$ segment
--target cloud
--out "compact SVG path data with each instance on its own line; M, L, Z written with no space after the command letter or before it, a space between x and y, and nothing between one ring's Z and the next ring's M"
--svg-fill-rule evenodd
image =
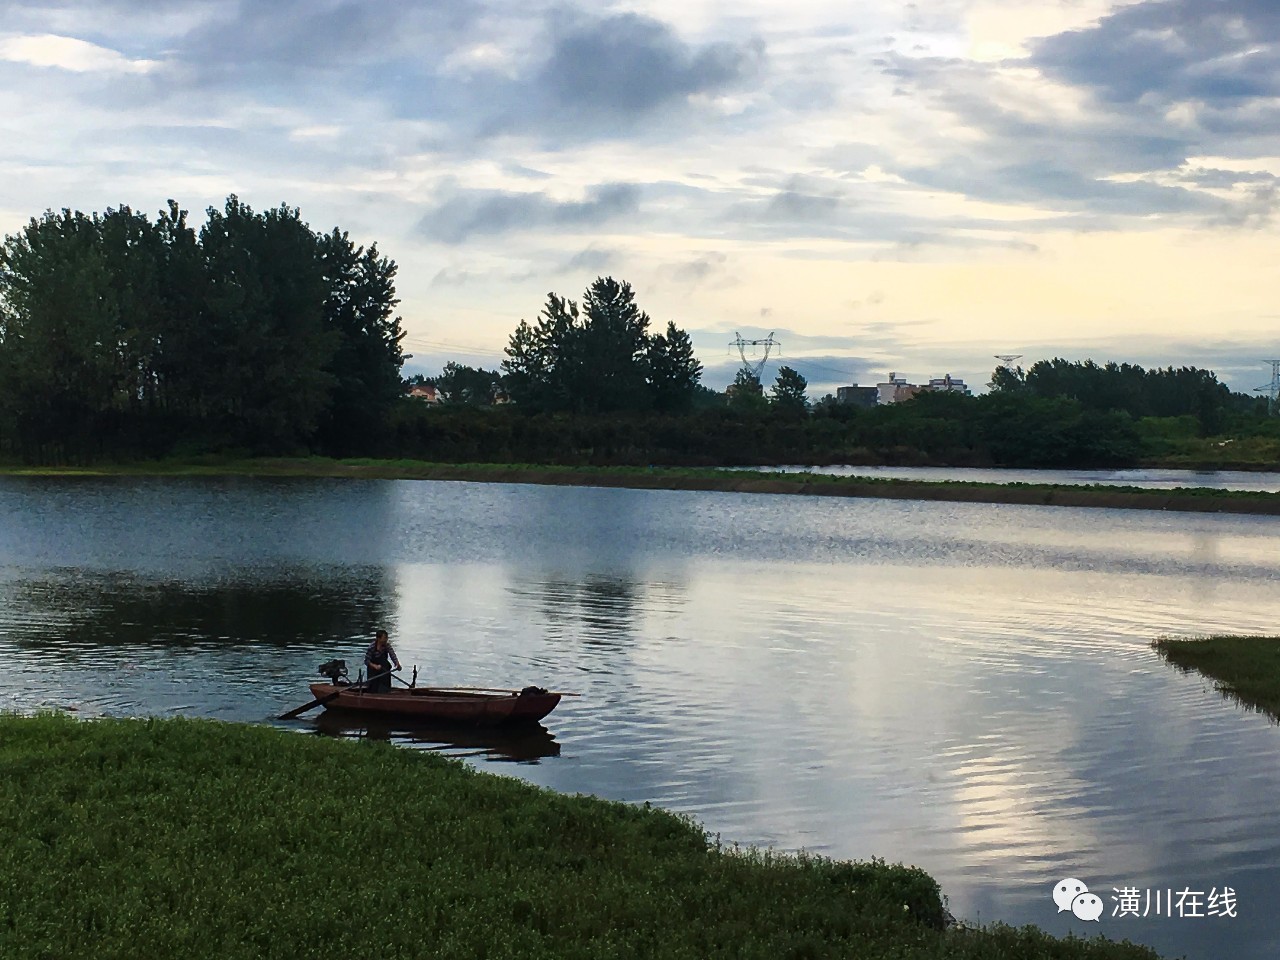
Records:
M538 72L535 82L556 107L578 117L584 114L621 119L634 118L693 95L719 92L742 82L758 70L764 54L763 43L737 44L722 42L696 47L681 41L669 25L649 17L628 13L601 18L580 18L556 32L550 56Z
M916 128L914 160L890 168L912 185L948 191L975 199L1048 208L1070 215L1056 223L1023 224L1025 230L1145 228L1143 221L1177 219L1188 225L1256 225L1269 222L1271 198L1267 185L1215 194L1215 185L1190 175L1188 157L1265 157L1280 153L1280 8L1268 0L1149 0L1123 6L1085 27L1029 41L1027 58L984 63L949 57L889 52L880 58L883 73L894 82L911 123L930 122L937 132Z
M588 247L575 254L557 268L555 272L561 274L579 272L594 272L604 270L617 261L618 254L617 250L594 247Z
M1235 105L1240 101L1280 95L1280 10L1272 0L1232 0L1213 2L1202 0L1152 0L1121 8L1088 29L1071 31L1041 40L1034 47L1030 62L1047 75L1091 90L1104 102L1144 108L1191 100L1213 105Z
M193 78L204 81L244 82L246 69L254 76L270 74L285 78L297 68L336 74L371 64L385 65L401 56L429 57L446 53L453 42L469 28L480 11L470 0L384 0L377 5L355 0L274 0L270 3L219 4L213 17L183 37L179 48Z
M39 67L51 67L78 73L93 72L122 73L147 73L159 65L156 60L131 59L117 51L72 37L43 34L12 37L0 40L0 60L28 64Z
M448 198L429 209L419 222L419 232L428 238L450 244L458 244L476 235L490 235L557 227L583 228L605 223L615 218L635 213L639 204L640 190L635 184L611 183L590 187L581 201L556 201L541 193L472 189L456 189Z
M663 271L664 275L676 283L693 286L700 285L722 272L728 260L727 255L718 251L710 251L689 260L667 266Z

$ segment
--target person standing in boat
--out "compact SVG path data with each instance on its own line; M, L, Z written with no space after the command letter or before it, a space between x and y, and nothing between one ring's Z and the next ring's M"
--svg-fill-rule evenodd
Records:
M391 688L391 671L401 669L401 665L385 630L379 628L375 635L375 639L366 650L364 660L368 678L367 691L372 693L389 692Z

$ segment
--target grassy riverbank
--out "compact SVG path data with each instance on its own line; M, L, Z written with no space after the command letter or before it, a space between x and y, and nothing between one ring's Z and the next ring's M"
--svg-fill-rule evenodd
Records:
M1151 960L1156 954L1131 944L1055 939L1033 928L948 929L937 884L920 870L880 863L849 863L721 848L691 822L663 812L544 791L512 779L475 772L456 761L377 743L334 741L266 728L189 720L78 721L56 716L6 717L0 723L0 955L12 960L80 956L166 960L369 956L382 960L442 956L454 958L777 958Z
M1214 687L1225 697L1234 700L1247 708L1268 714L1274 720L1280 723L1280 638L1274 637L1216 635L1189 639L1160 638L1153 642L1154 649L1170 663L1185 672L1197 671L1214 681Z
M1122 486L928 481L771 472L729 471L706 468L557 466L529 464L443 464L409 460L332 459L317 458L207 459L192 461L161 461L79 468L1 467L0 473L19 475L232 476L305 476L452 480L661 489L709 490L730 492L949 501L1280 515L1280 494L1252 491L1229 491L1198 488L1159 490Z

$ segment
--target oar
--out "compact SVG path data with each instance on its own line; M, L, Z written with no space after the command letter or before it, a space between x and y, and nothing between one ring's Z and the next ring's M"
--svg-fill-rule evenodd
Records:
M417 688L424 691L429 690L437 690L443 692L482 692L517 695L521 692L515 689L505 688L490 688L459 686L457 687L431 687ZM579 693L558 691L548 691L548 693L555 693L561 696L576 697L583 695Z
M302 714L334 699L343 693L367 686L369 679L352 685L343 686L331 694L321 697L279 716L278 719L283 720L293 719Z

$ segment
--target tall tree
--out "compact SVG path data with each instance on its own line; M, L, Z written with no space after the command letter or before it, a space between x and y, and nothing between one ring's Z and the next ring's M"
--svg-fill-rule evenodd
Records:
M692 343L688 334L670 321L665 334L657 334L650 339L648 362L653 405L657 411L672 413L686 413L694 406L703 366L694 356Z
M772 388L770 401L773 409L785 414L797 417L804 416L808 411L808 402L806 394L807 386L806 378L789 366L780 366L775 382Z
M99 428L118 398L120 366L114 353L118 336L119 311L101 241L100 220L65 210L32 219L19 235L8 237L0 253L0 301L3 318L0 333L0 371L5 405L11 412L11 428L21 449L44 459L57 460L83 454L101 438Z
M586 292L581 305L551 293L536 325L522 321L509 340L502 366L506 385L516 403L530 410L558 410L593 413L646 410L655 405L681 410L691 402L701 370L686 334L670 323L666 335L649 336L650 317L637 306L631 285L604 276L593 282Z
M221 212L211 207L200 237L208 274L206 317L210 350L201 376L206 414L222 425L230 441L257 449L277 451L300 447L312 436L326 407L334 376L328 369L337 345L337 333L325 327L326 289L315 236L301 220L297 209L283 206L258 215L232 195Z
M729 409L750 413L765 410L769 404L764 394L761 382L751 370L744 367L737 371L734 381L726 390Z
M400 345L404 335L394 309L397 304L394 281L398 265L379 254L376 244L366 249L354 245L347 233L336 229L318 239L318 257L325 288L323 311L324 325L337 338L333 354L325 369L333 378L331 403L322 424L321 441L333 453L357 452L385 420L387 411L402 395L401 369L405 359Z
M578 362L577 324L579 313L576 303L550 293L536 325L532 326L521 320L504 351L508 359L503 361L504 381L515 402L531 411L568 409L572 403L574 369Z
M592 412L633 411L645 409L652 398L648 388L650 344L648 333L650 317L637 307L631 284L606 277L595 280L586 292L583 303L584 323L576 334L582 348L577 359L575 408Z

